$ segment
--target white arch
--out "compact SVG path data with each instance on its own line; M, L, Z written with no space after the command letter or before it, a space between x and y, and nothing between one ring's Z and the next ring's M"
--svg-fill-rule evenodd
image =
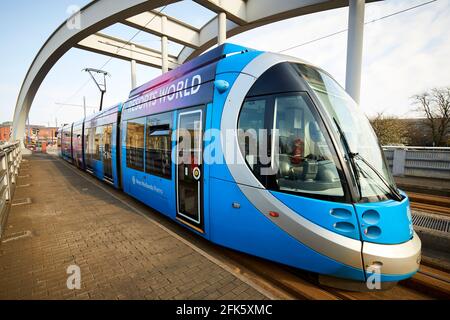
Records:
M115 23L150 9L154 9L163 5L170 3L177 2L177 0L94 0L80 10L80 20L81 24L79 29L70 28L64 23L50 36L38 53L31 65L27 73L21 88L17 101L14 114L13 129L12 139L22 141L25 129L25 123L32 103L37 91L45 77L57 61L71 48L75 46L82 40L90 35L99 31Z
M170 17L165 18L153 9L176 2L181 0L95 0L81 9L79 17L81 22L80 29L68 28L65 22L50 36L36 56L26 75L19 94L15 108L12 140L23 140L26 120L37 91L45 77L57 61L69 50L74 47L80 48L107 55L156 67L162 67L164 61L169 68L173 68L182 63L197 56L212 46L216 44L219 31L219 22L217 16L207 23L200 29L195 28L186 23ZM199 4L218 13L225 13L227 18L226 29L229 37L251 29L274 22L302 15L348 6L349 0L285 0L281 1L267 0L193 0ZM181 51L178 57L166 56L166 54L119 39L103 35L97 32L117 22L166 38L185 46ZM110 50L113 45L127 46L126 50L119 53L115 50ZM105 46L105 38L112 43ZM378 0L368 0L365 2L380 1ZM350 0L360 2L365 0Z

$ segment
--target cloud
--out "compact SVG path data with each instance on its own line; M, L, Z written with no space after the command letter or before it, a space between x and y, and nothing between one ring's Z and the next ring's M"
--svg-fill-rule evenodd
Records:
M362 96L361 104L369 115L380 111L401 116L418 116L412 112L410 97L415 94L420 93L433 87L450 85L449 70L447 61L450 54L450 45L448 41L450 27L449 7L442 2L427 8L417 9L417 12L400 15L387 21L380 21L378 26L372 29L377 23L367 26L365 36Z
M365 26L362 75L361 106L370 117L379 112L400 116L419 116L412 112L410 97L435 86L450 86L448 57L450 57L450 6L448 1L439 1ZM262 50L275 51L312 40L347 28L348 8L342 8L276 23L235 37L246 45ZM332 74L341 84L345 85L347 33L344 33L291 50L286 53L306 60L323 68ZM378 18L424 2L422 1L383 1L367 5L366 10L366 22Z

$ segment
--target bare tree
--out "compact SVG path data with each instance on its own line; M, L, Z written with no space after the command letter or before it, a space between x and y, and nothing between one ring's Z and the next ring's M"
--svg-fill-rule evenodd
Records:
M425 116L427 120L427 124L430 129L434 146L444 146L448 144L447 137L450 130L450 86L445 88L435 88L429 91L412 97L416 106L418 111Z
M392 116L387 116L382 113L378 113L371 121L372 126L378 138L381 145L389 145L408 144L408 131L407 124L402 120Z

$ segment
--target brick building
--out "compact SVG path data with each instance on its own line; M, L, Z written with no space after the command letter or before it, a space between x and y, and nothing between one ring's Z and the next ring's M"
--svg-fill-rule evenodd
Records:
M48 144L52 144L56 143L56 139L57 127L48 127L35 125L26 126L26 144L33 144L46 142L44 143ZM12 122L5 122L0 125L0 142L4 142L8 141L12 132Z
M12 122L5 122L1 124L0 125L0 142L5 142L9 140L12 128Z

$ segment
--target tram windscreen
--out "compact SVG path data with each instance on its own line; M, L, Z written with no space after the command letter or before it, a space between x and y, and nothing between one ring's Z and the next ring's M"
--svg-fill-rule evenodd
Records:
M274 129L278 134L278 148L273 148L279 152L274 155L278 157L277 174L277 183L280 191L302 192L328 195L333 196L342 196L344 195L341 183L329 144L319 126L318 121L314 116L307 104L305 98L301 95L285 95L275 97L274 111Z
M369 121L360 108L339 84L327 74L321 70L303 64L299 64L299 71L315 93L325 109L338 135L339 135L339 130L333 121L337 121L342 130L349 145L351 152L357 153L370 162L372 166L376 169L391 186L395 188L395 183L390 172L381 149L379 145L378 140ZM363 200L372 200L370 199L384 200L387 198L390 191L377 174L362 161L355 158L361 190L361 196ZM343 145L341 151L346 152Z
M241 110L238 126L240 130L238 137L240 147L247 164L262 184L268 189L312 197L325 198L342 198L344 194L341 178L338 171L336 157L330 142L324 133L324 129L320 122L318 115L313 112L312 102L306 93L287 93L247 98ZM263 142L266 138L270 143Z

